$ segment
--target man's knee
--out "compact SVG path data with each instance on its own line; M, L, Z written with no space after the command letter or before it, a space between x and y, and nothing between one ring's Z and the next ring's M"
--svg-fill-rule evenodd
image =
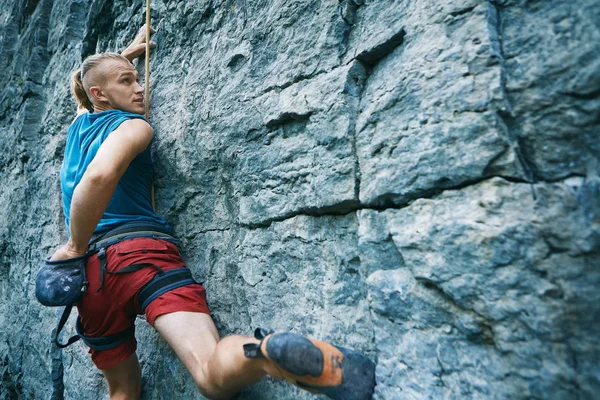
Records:
M201 394L205 397L216 400L228 399L232 396L224 396L223 386L226 382L220 382L213 375L212 378L207 366L209 365L205 364L202 368L198 368L193 374L193 378L196 385Z

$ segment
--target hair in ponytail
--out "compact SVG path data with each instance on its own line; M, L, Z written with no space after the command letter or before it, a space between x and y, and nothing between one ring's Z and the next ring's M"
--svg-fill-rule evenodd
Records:
M81 107L85 108L93 112L93 105L88 97L86 92L84 88L81 76L81 70L78 70L72 74L72 90L77 103Z
M117 53L102 53L93 55L85 59L80 69L73 73L72 78L72 88L73 94L79 106L87 109L93 111L94 107L89 95L89 87L84 86L84 77L91 69L95 68L105 61L110 60L114 60L123 61L129 63L129 60L123 56Z

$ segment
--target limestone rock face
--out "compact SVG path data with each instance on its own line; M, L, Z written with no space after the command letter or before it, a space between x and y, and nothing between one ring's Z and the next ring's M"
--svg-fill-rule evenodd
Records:
M377 364L376 399L591 399L600 394L600 163L600 5L599 1L453 0L333 0L159 1L152 1L152 19L158 45L151 58L151 113L157 208L184 241L182 252L196 279L204 282L213 316L221 334L249 334L258 326L299 333L363 351ZM145 4L138 0L0 0L0 265L0 399L104 399L108 389L81 343L61 351L49 343L60 310L42 307L34 297L34 280L41 261L66 240L58 176L68 127L77 109L69 91L71 73L92 53L124 49L144 20ZM192 379L163 339L140 316L136 329L146 399L200 399ZM241 399L309 399L313 395L269 379L242 391ZM70 323L64 338L75 331Z

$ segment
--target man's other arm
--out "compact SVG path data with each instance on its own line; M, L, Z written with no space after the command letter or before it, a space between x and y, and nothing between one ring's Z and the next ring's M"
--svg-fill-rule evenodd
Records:
M70 240L53 254L52 259L64 259L78 256L87 252L89 240L102 216L112 197L119 181L133 159L148 146L153 136L153 130L146 121L139 119L132 119L124 122L106 138L93 160L89 165L80 182L74 190L70 211Z

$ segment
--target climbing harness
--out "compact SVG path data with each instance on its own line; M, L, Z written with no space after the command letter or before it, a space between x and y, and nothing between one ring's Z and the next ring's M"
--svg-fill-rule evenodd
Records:
M171 235L171 232L158 225L146 223L133 222L125 224L106 233L92 236L86 257L97 254L100 264L100 286L97 291L102 289L104 282L104 274L124 274L134 272L146 268L154 268L158 273L138 291L138 302L144 312L150 303L165 293L181 287L198 283L193 278L191 272L188 268L179 268L166 271L156 265L148 263L131 264L117 271L107 271L106 251L108 247L125 240L139 238L150 238L164 240L178 245L182 243ZM58 337L69 317L74 303L66 304L58 324L53 340L57 347L62 348L66 347L81 339L87 346L95 350L107 350L117 346L133 333L132 328L107 336L91 338L85 335L82 323L78 316L76 323L76 330L77 334L68 339L65 344L58 342Z

